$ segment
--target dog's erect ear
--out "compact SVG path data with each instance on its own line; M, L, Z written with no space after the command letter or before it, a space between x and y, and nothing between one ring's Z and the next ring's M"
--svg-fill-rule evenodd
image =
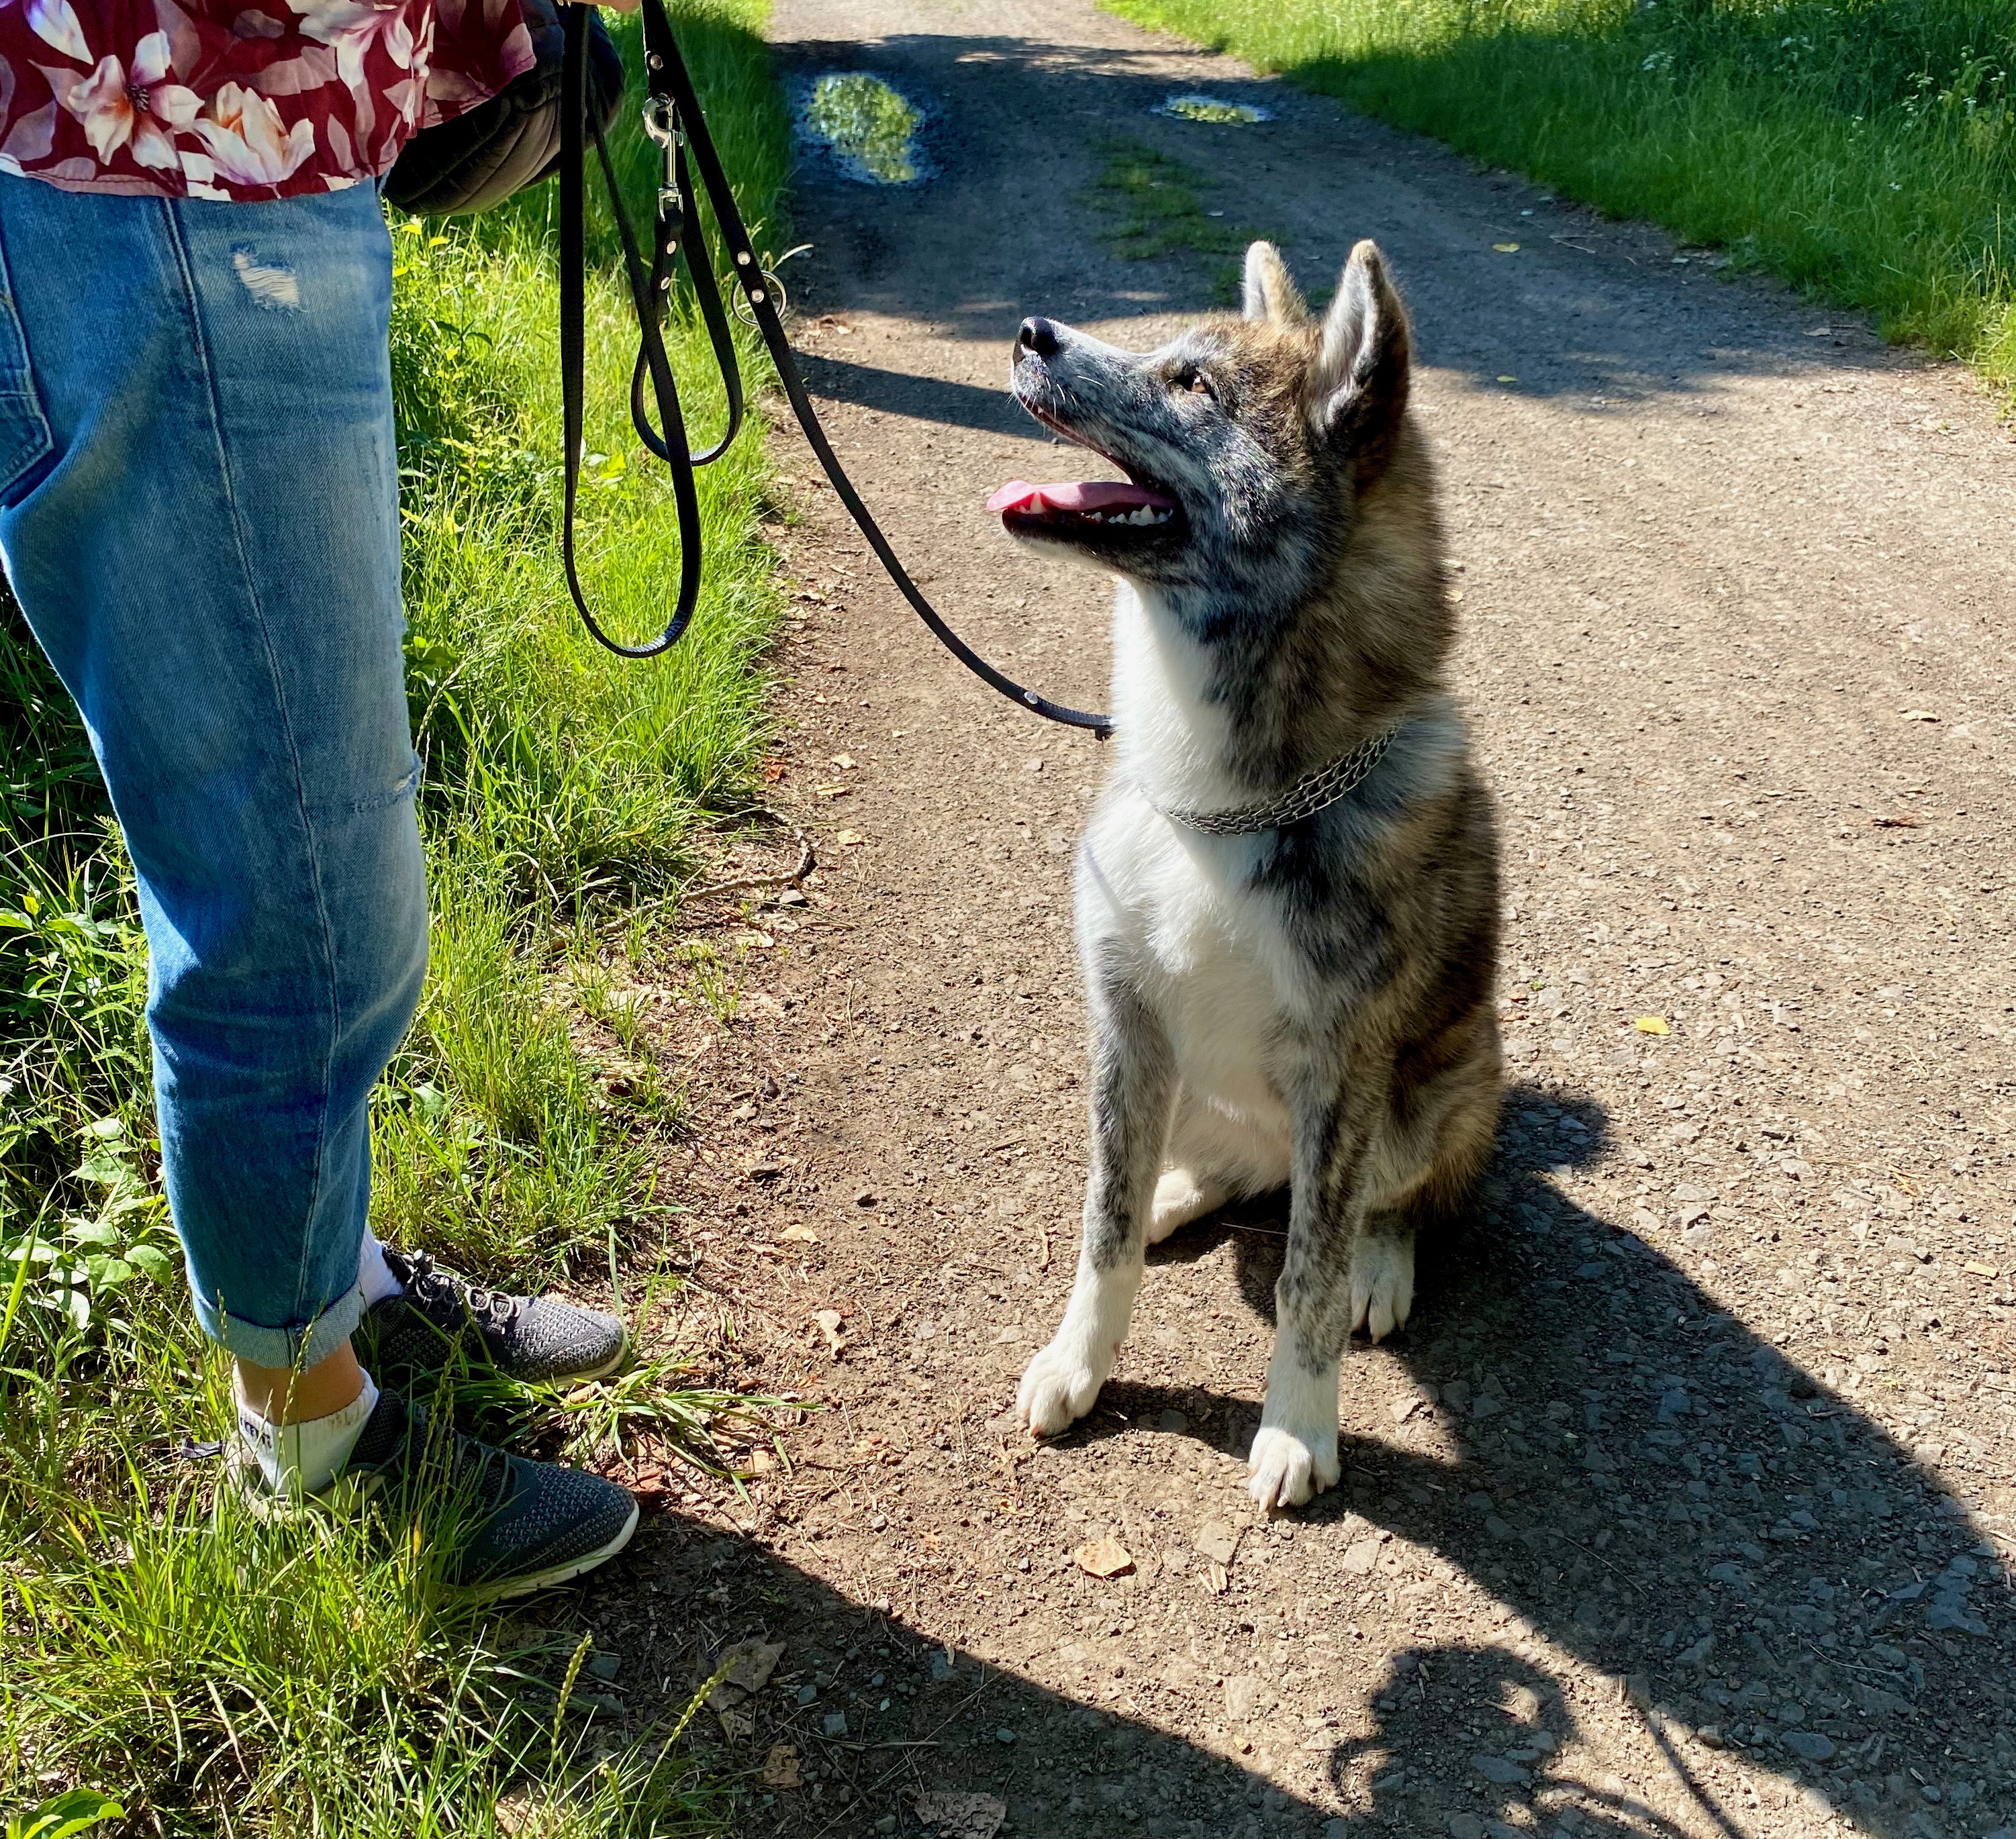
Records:
M1249 247L1245 260L1243 297L1244 317L1250 322L1289 327L1307 322L1307 308L1275 247L1265 241L1256 241Z
M1377 462L1389 444L1406 404L1410 369L1410 333L1406 314L1376 243L1365 239L1355 245L1325 318L1312 381L1311 413L1317 426Z

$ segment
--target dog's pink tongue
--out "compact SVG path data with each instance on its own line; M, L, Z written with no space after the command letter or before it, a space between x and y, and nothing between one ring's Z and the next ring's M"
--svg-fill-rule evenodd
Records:
M1080 512L1093 512L1119 506L1173 509L1175 501L1165 495L1147 490L1126 481L1089 481L1037 484L1016 480L1000 488L987 500L987 510L997 513L1021 510L1039 512L1046 509Z

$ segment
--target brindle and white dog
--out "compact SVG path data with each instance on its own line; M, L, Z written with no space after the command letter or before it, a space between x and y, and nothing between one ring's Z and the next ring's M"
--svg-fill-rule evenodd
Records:
M1339 1359L1355 1327L1381 1338L1409 1316L1417 1227L1461 1200L1489 1153L1499 1103L1501 1062L1493 990L1499 898L1494 818L1443 673L1453 633L1428 451L1409 401L1409 326L1376 246L1360 242L1322 321L1312 318L1272 246L1256 243L1246 258L1244 316L1208 319L1155 352L1138 356L1041 318L1023 323L1012 365L1017 398L1043 424L1116 463L1129 481L1004 488L989 504L1016 538L1086 559L1120 577L1114 617L1115 761L1078 855L1075 920L1093 1033L1090 1170L1077 1277L1060 1328L1022 1378L1017 1411L1033 1434L1057 1434L1092 1408L1127 1330L1149 1243L1237 1197L1290 1186L1290 1226L1264 1413L1250 1456L1250 1492L1264 1506L1301 1504L1337 1480Z

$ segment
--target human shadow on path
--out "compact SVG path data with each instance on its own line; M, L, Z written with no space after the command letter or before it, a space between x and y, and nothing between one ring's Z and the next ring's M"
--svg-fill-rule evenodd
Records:
M1524 1088L1512 1093L1475 1221L1427 1256L1416 1315L1397 1343L1460 1452L1451 1461L1373 1436L1346 1437L1345 1484L1291 1517L1304 1535L1355 1514L1350 1545L1390 1533L1469 1572L1526 1625L1499 1642L1432 1640L1432 1608L1399 1610L1380 1555L1336 1579L1355 1592L1327 1612L1340 1634L1410 1613L1431 1618L1431 1638L1402 1647L1372 1690L1373 1736L1337 1740L1327 1763L1346 1812L1315 1806L1224 1754L939 1646L934 1637L741 1540L661 1515L639 1538L631 1629L598 1636L604 1646L645 1645L636 1667L672 1708L729 1642L761 1632L786 1646L774 1679L736 1711L733 1751L752 1783L745 1830L799 1836L921 1831L914 1790L998 1796L1025 1839L1135 1829L1157 1839L1541 1832L1659 1839L1682 1830L1768 1835L1795 1829L1789 1798L1824 1794L1865 1831L1910 1839L1979 1835L2011 1819L2008 1659L2016 1625L1995 1561L1942 1485L1843 1398L1720 1310L1654 1248L1563 1199L1547 1175L1604 1153L1604 1117L1594 1106ZM1665 1760L1660 1783L1580 1779L1557 1758L1591 1715L1546 1664L1550 1643L1618 1682L1615 1715L1640 1721ZM1063 1454L1181 1412L1190 1435L1237 1454L1255 1421L1251 1404L1204 1389L1114 1381ZM1265 1204L1179 1233L1154 1254L1168 1264L1233 1236L1243 1290L1266 1303L1281 1244ZM999 1485L975 1478L969 1559L976 1567ZM793 1746L801 1783L765 1789L758 1773L776 1744ZM1763 1804L1738 1776L1703 1768L1696 1736L1741 1759ZM877 1559L882 1588L905 1566L902 1549Z

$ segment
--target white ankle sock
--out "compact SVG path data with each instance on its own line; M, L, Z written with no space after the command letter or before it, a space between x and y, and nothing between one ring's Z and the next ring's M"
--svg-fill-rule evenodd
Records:
M339 1411L319 1418L282 1426L273 1424L239 1399L238 1405L239 1433L243 1443L253 1453L266 1481L275 1493L296 1496L323 1488L342 1472L380 1395L367 1373L358 1398Z
M403 1286L388 1265L382 1244L367 1225L365 1229L360 1249L358 1279L366 1308L401 1292Z

